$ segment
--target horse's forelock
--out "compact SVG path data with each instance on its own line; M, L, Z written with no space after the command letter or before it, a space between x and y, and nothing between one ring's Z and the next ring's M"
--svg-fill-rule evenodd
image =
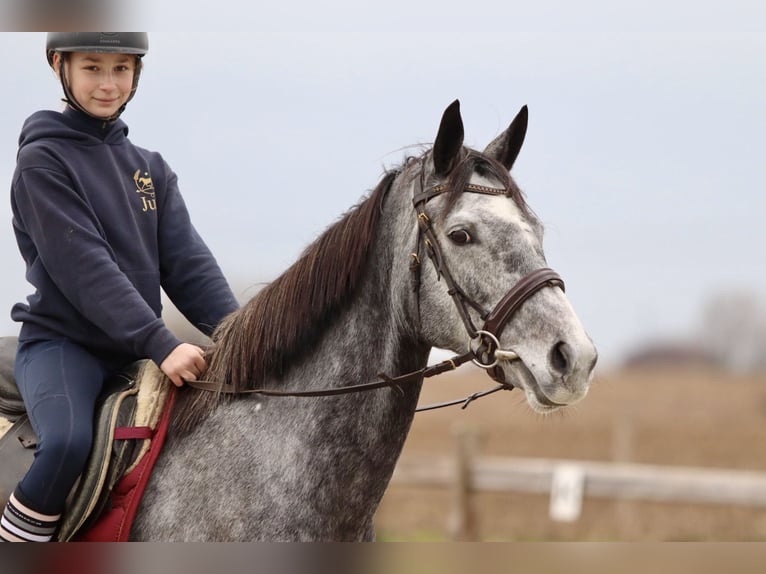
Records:
M466 148L462 159L450 173L448 183L450 189L444 214L449 212L455 204L475 172L494 176L503 187L507 189L506 195L514 200L524 215L530 215L531 211L520 189L504 166L499 162L488 156Z

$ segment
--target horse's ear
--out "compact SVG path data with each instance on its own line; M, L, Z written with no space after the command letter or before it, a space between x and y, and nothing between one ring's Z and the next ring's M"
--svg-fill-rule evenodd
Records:
M460 110L459 100L456 100L448 106L443 114L438 132L433 149L433 153L434 171L437 176L446 176L453 168L462 148L464 135L464 130Z
M519 153L524 141L527 129L528 121L528 109L526 105L520 110L508 128L491 142L484 151L484 154L498 161L510 171Z

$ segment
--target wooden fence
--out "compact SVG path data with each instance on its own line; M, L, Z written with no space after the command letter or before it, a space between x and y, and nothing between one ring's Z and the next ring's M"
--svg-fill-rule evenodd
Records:
M646 465L629 463L618 463L549 459L478 457L466 468L469 472L461 473L454 457L419 456L400 460L391 482L413 486L431 486L454 487L456 482L464 481L465 487L460 490L535 493L550 493L557 469L582 468L584 482L583 496L675 502L740 505L766 507L766 473L760 472Z
M454 539L473 540L474 521L469 494L476 491L551 494L550 514L554 520L573 521L579 517L582 499L587 497L683 503L738 505L753 507L766 507L766 473L754 471L649 465L621 462L604 462L573 460L475 456L475 436L459 437L455 456L424 455L399 459L391 483L409 486L450 488L454 494L449 529Z

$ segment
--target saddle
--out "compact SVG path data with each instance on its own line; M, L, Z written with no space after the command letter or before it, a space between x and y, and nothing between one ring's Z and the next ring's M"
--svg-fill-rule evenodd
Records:
M145 458L151 458L153 464L164 439L165 426L158 437L157 430L161 419L166 419L171 402L173 386L165 381L161 372L153 362L146 360L134 363L106 383L97 403L94 425L94 443L84 471L70 493L56 538L60 542L81 538L97 522L100 516L112 513L114 501L112 494L116 486L140 467L140 475L144 476L146 469ZM37 438L27 416L23 401L14 380L13 371L17 341L14 337L0 338L0 439L0 504L6 501L33 461ZM136 508L149 474L146 475L138 500L132 501ZM155 451L152 456L147 457L153 446ZM122 534L124 540L128 533Z

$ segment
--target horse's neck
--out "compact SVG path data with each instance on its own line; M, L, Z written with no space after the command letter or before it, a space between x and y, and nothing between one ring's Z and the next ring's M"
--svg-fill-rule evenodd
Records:
M380 225L369 255L366 273L355 293L321 337L318 345L307 354L304 362L311 366L294 376L300 381L308 371L324 373L326 386L348 386L377 380L380 372L392 376L419 369L426 365L429 348L419 339L416 295L413 291L408 255L415 246L416 230L414 223L414 212L409 204L409 189L390 192L385 207L387 214ZM412 213L412 218L400 215Z
M208 524L190 526L191 531L172 535L184 538L230 539L245 535L230 530L247 524L247 537L255 539L325 539L342 540L367 539L371 533L373 515L388 483L410 427L420 391L420 383L366 392L314 398L243 397L219 408L189 435L170 441L170 451L160 463L160 475L154 480L151 504L161 505L169 490L177 500L172 505L196 504L202 494L175 488L187 478L189 470L205 460L205 484L228 484L202 512ZM419 340L412 313L413 303L405 244L414 240L397 218L379 232L363 282L314 345L293 362L281 380L264 380L263 386L299 390L347 386L379 380L379 373L394 376L426 366L429 348ZM152 535L153 521L163 519L160 508L156 514L147 514L139 526L142 535ZM221 505L237 515L235 520L218 519ZM394 207L387 201L386 210L394 211Z
M322 337L316 347L298 364L294 365L281 384L289 388L345 387L380 380L381 373L392 377L423 368L427 363L429 347L418 339L416 317L412 312L414 297L411 286L406 249L400 247L407 242L401 229L390 227L381 230L370 257L368 272L355 294ZM401 386L345 395L332 399L304 399L303 414L317 423L310 425L317 438L316 448L325 448L328 443L336 445L342 453L352 451L360 455L359 466L370 465L374 470L355 477L355 482L370 481L365 487L381 496L400 453L412 422L422 383L414 383ZM356 445L365 445L361 451Z
M391 266L384 259L365 279L354 298L338 316L331 326L324 334L316 347L299 366L297 373L287 376L301 381L308 373L313 372L324 378L324 385L334 387L349 386L378 380L381 373L394 376L419 369L426 365L429 348L417 340L411 316L403 304L390 294L399 290L391 284L395 279L391 272ZM302 384L309 385L305 379Z

